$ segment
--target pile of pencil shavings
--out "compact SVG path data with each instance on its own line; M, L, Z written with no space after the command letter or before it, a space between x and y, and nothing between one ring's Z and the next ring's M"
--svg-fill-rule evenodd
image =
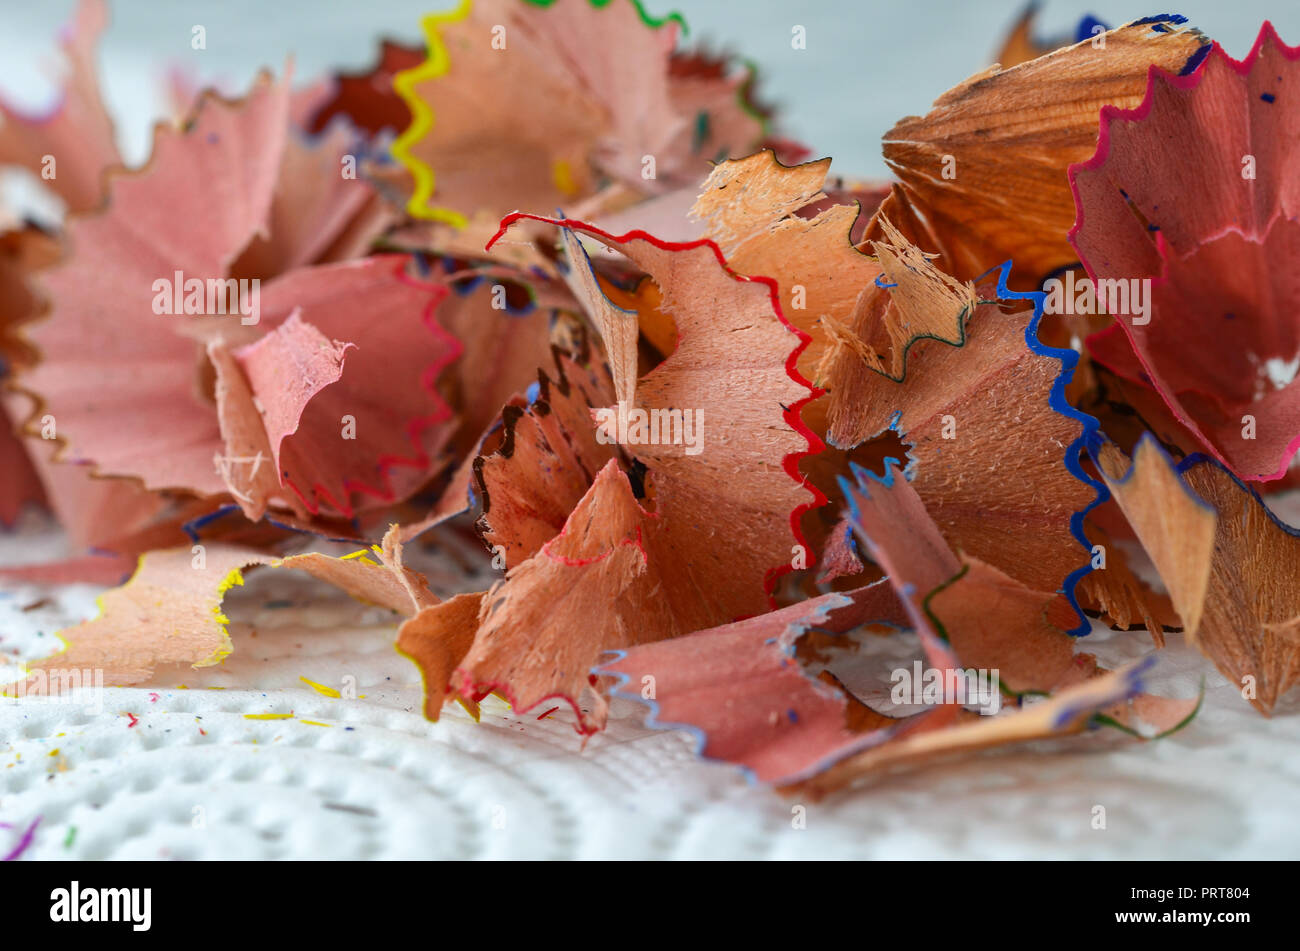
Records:
M1300 675L1300 538L1266 506L1293 483L1300 428L1300 386L1290 382L1300 348L1300 55L1265 25L1242 63L1174 15L1111 28L1087 20L1074 44L1037 41L1027 15L992 67L938 97L928 115L901 119L882 142L892 182L845 182L780 131L755 94L754 67L688 43L680 17L653 18L634 0L472 0L423 21L427 49L385 42L373 70L302 84L285 68L231 99L172 80L179 119L158 125L147 164L123 169L92 65L106 10L85 0L65 34L66 82L54 114L32 118L5 108L0 161L27 167L67 208L57 226L5 218L0 334L6 371L2 517L12 523L26 504L48 506L82 557L5 569L8 580L106 583L101 616L61 632L66 650L32 665L12 693L52 669L96 670L108 685L146 685L160 668L216 664L232 650L221 599L243 570L303 571L401 615L397 645L423 675L426 716L497 693L520 713L554 700L584 737L605 728L612 697L642 701L650 725L695 732L703 756L737 765L758 781L816 796L896 763L1106 726L1148 740L1187 725L1201 697L1154 697L1143 683L1169 632L1181 632L1265 716ZM459 537L492 584L434 594L414 554ZM850 682L843 659L884 637L911 639L916 656L884 682ZM1086 649L1094 620L1151 649L1138 663L1107 670ZM308 551L317 537L355 541L359 557Z

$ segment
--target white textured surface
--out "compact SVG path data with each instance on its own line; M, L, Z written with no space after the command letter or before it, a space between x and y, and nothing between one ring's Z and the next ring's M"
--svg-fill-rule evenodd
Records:
M227 599L236 651L222 667L165 675L154 688L106 690L102 711L44 700L0 701L0 824L0 855L34 819L43 817L28 858L684 858L1299 857L1300 705L1294 692L1272 721L1257 716L1220 676L1175 637L1162 658L1160 686L1173 695L1192 695L1204 672L1208 683L1206 705L1188 730L1145 745L1112 731L969 758L876 779L868 787L806 806L806 829L792 828L792 803L744 782L730 767L697 761L688 736L644 729L638 704L616 705L610 729L582 749L567 720L517 716L491 697L477 726L455 707L436 725L421 719L418 672L393 649L394 615L349 600L326 586L292 573L260 572ZM55 646L51 631L93 613L94 588L82 586L57 592L28 585L0 593L0 652L6 659L42 657ZM1087 646L1114 663L1145 651L1144 635L1098 632ZM362 697L352 701L323 697L298 678L340 688L350 675ZM0 563L12 563L33 540L0 535ZM1094 805L1106 807L1107 829L1091 828ZM894 637L879 646L906 656L911 645ZM291 713L292 720L248 720L246 714ZM54 604L26 612L20 608L48 595Z

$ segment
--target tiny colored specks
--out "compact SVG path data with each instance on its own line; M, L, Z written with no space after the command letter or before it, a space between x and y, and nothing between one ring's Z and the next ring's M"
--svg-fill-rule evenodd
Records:
M700 111L696 115L693 132L693 138L692 151L698 153L704 145L710 134L710 118L708 113L704 111Z
M558 158L552 165L552 178L557 190L567 197L573 197L577 195L579 190L574 180L571 167L567 161Z
M315 682L309 679L304 676L300 676L300 681L306 684L324 696L336 699L341 698L341 693L335 689Z
M245 714L244 718L250 720L286 720L295 718L293 713L266 713L264 714Z
M12 850L7 854L0 861L13 861L22 856L33 843L36 830L41 821L41 817L37 817L26 830Z

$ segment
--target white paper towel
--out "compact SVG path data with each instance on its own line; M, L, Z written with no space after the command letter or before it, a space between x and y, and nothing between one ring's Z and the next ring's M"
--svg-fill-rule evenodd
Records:
M563 711L539 721L540 708L520 717L491 697L477 726L456 706L434 725L421 718L419 672L393 649L394 614L358 603L298 573L263 571L227 597L235 651L221 667L161 674L155 687L104 690L103 711L46 700L0 701L0 824L0 855L7 853L36 818L41 820L26 858L804 858L808 857L941 858L1297 857L1300 851L1295 805L1300 799L1300 707L1294 691L1271 721L1256 714L1220 675L1175 636L1163 656L1157 686L1186 697L1207 677L1205 708L1189 728L1166 740L1142 744L1114 731L969 757L923 769L878 777L867 787L817 803L793 803L745 782L733 768L697 760L690 737L645 729L638 703L615 703L609 730L582 747ZM0 652L7 660L41 657L55 649L54 630L94 613L94 587L9 587L0 596ZM1085 645L1113 664L1148 649L1145 636L1098 631ZM0 563L15 563L23 550L57 551L55 535L38 524L35 532L0 537ZM358 699L329 699L304 682L303 678L340 690L354 677ZM906 653L911 646L895 638L880 640L880 649ZM1105 807L1106 829L1093 829L1094 806ZM795 804L807 810L804 829L791 822ZM247 719L265 713L293 713L292 720ZM25 612L22 608L46 596L52 604ZM435 589L455 580L435 570Z

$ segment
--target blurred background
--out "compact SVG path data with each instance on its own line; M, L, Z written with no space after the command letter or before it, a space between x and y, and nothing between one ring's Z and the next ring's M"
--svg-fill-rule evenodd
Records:
M820 154L834 156L834 171L848 176L884 176L879 140L900 116L925 113L938 94L990 63L1005 34L1027 5L1025 0L657 0L643 0L652 15L678 10L688 22L690 39L745 56L762 65L761 95L782 107L785 130ZM151 122L168 111L162 79L170 68L232 92L245 90L258 67L282 68L286 54L294 55L299 81L336 68L359 70L374 62L380 35L411 43L420 40L419 19L423 13L455 7L455 0L153 0L110 0L111 23L101 49L104 88L127 159L136 164L147 156ZM14 105L37 110L54 102L55 33L71 16L75 0L0 0L0 90ZM1285 42L1300 43L1300 3L1291 0L1188 0L1168 4L1239 58L1247 53L1264 19L1271 19ZM1041 36L1070 37L1081 18L1089 13L1111 26L1168 11L1163 0L1046 0L1038 6ZM807 49L793 50L790 37L793 25L806 27ZM207 49L190 49L193 26L205 26Z

